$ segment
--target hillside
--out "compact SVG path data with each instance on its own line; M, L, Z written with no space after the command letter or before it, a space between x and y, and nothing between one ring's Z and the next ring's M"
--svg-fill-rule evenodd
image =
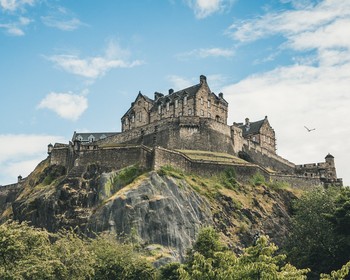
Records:
M135 166L131 166L118 171L103 170L96 164L92 164L80 172L65 174L65 167L54 165L50 167L47 161L42 161L26 180L16 195L12 194L6 209L1 209L1 220L12 219L20 221L25 220L38 227L42 227L54 232L62 228L76 228L88 235L98 232L107 231L114 232L122 236L131 236L143 245L159 244L165 247L175 259L182 259L187 249L193 242L200 227L211 224L221 233L221 237L237 250L252 243L254 234L258 232L269 235L275 244L280 244L290 224L290 208L292 200L296 197L296 190L286 189L279 186L267 186L259 181L259 177L252 179L252 185L243 185L236 183L230 170L220 176L208 178L187 174L166 166L157 171L144 171ZM5 197L7 193L1 192L0 197Z

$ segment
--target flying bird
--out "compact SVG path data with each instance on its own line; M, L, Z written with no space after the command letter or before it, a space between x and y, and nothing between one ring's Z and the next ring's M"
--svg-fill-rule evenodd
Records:
M308 127L304 126L307 131L310 132L316 130L316 128L309 129Z

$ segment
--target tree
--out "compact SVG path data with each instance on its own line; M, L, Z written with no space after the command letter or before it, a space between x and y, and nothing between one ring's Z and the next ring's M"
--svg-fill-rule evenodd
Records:
M133 250L133 246L129 244L122 244L117 241L114 236L106 235L99 236L95 239L91 240L90 249L91 253L95 256L96 260L94 267L95 272L94 279L108 280L109 279L138 280L138 279L142 280L155 279L156 275L156 270L151 264Z
M178 270L180 277L177 279L186 280L213 280L264 279L290 279L297 280L306 279L306 273L310 270L306 269L300 270L285 262L286 256L275 254L278 248L272 243L270 243L267 237L263 236L258 239L256 245L245 249L241 256L237 256L220 242L218 234L211 228L204 228L199 234L197 239L185 263Z
M26 223L20 224L16 222L6 222L0 226L0 279L8 280L11 279L56 279L55 277L56 271L61 268L61 264L51 247L51 244L49 238L49 234L45 231L31 227Z
M350 259L350 191L346 189L332 187L327 189L320 187L306 193L295 203L292 227L286 243L286 251L290 262L298 267L309 267L312 272L310 275L311 279L317 279L320 273L329 273L333 270L338 269Z

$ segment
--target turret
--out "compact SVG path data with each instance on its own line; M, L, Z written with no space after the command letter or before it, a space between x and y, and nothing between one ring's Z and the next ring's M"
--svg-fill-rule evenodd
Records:
M47 151L48 155L51 155L51 153L53 149L53 145L50 143L48 146L48 150Z
M334 156L332 156L329 152L328 154L325 158L326 165L327 167L326 171L326 175L328 179L336 180L337 178L336 169L335 167Z

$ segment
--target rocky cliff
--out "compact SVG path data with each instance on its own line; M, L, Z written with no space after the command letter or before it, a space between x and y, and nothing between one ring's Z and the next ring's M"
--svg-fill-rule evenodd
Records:
M167 249L175 259L182 259L187 249L193 242L200 227L210 224L222 233L222 238L238 251L242 247L251 244L253 236L256 232L268 234L275 243L280 244L289 227L290 219L289 215L291 202L296 197L294 191L276 187L268 187L263 184L251 185L241 185L225 175L208 178L187 174L165 167L158 171L146 171L133 166L117 171L103 169L98 163L73 169L67 175L64 166L49 165L48 161L43 161L24 182L22 186L6 205L2 204L0 216L2 220L10 218L21 221L27 220L33 225L55 231L61 228L76 228L87 235L107 231L115 233L122 238L127 237L143 246L161 245ZM0 189L0 198L8 197L4 189Z

